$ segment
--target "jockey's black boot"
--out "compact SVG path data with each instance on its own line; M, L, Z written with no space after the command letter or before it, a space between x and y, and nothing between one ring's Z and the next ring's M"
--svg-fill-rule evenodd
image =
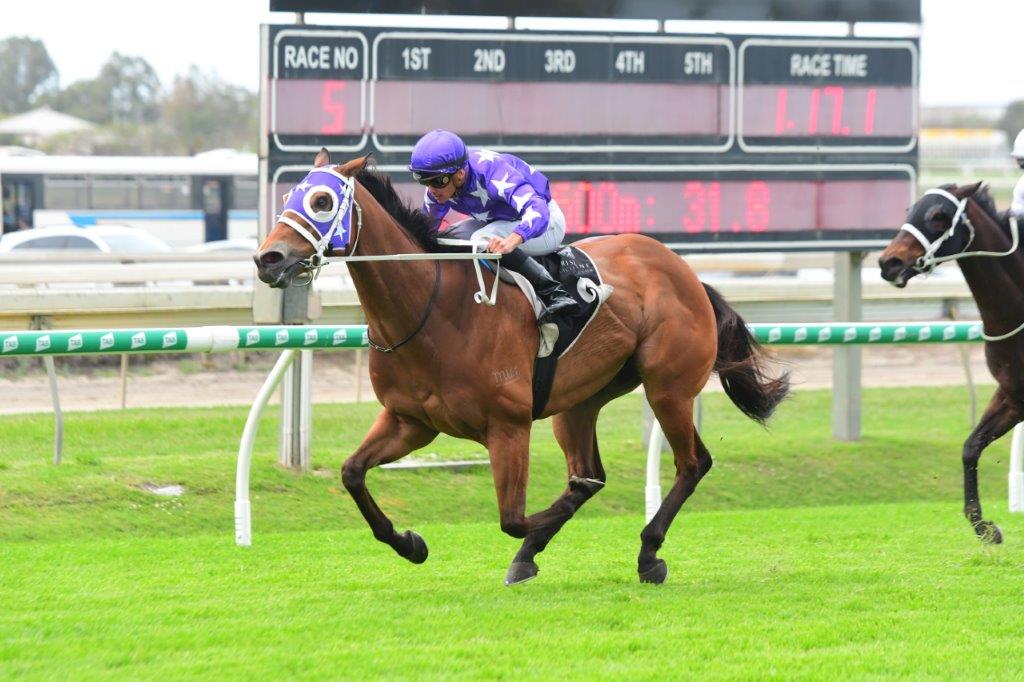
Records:
M545 308L539 319L539 323L543 324L562 314L570 314L576 310L577 303L566 291L559 281L552 277L546 269L532 258L526 255L519 249L516 249L502 257L501 265L523 276L530 282Z

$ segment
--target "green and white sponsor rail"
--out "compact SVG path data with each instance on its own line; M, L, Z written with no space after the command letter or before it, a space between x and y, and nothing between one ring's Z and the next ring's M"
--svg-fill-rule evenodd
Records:
M259 392L250 410L240 443L236 475L236 497L235 510L236 542L243 546L251 545L251 512L249 496L249 477L253 444L260 414L298 351L310 349L350 349L368 347L366 325L317 326L273 326L124 329L114 330L32 331L0 332L0 357L138 353L197 352L224 352L238 350L283 350L282 354ZM944 343L974 343L983 341L981 322L834 323L750 324L750 329L759 342L768 345L870 345ZM1020 425L1014 430L1009 479L1010 511L1024 511L1024 434ZM660 427L655 423L648 452L646 496L648 517L660 502Z
M153 328L143 329L0 332L0 356L13 356L174 352L222 352L236 350L355 348L367 347L366 325L319 326L260 326L244 327L214 326L191 328ZM752 324L748 326L760 343L770 345L829 345L951 343L981 342L981 326L980 322L878 323Z

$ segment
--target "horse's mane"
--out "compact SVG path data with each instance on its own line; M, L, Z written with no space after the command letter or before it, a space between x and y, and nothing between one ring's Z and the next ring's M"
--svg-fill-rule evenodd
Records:
M428 216L418 209L411 208L396 192L388 176L370 168L364 167L355 174L356 179L417 243L429 252L439 251L436 233Z
M978 190L974 193L972 197L975 201L993 220L1009 238L1011 238L1009 222L1010 210L999 212L994 200L990 192L990 186L986 183L982 183Z

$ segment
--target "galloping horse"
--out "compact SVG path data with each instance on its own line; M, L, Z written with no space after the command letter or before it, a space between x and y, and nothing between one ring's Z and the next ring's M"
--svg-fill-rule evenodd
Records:
M929 272L941 262L957 260L981 314L987 364L998 385L980 421L965 441L962 453L964 473L964 513L980 540L987 543L1001 543L1002 533L994 523L984 520L978 490L977 467L982 451L1024 419L1024 335L1020 334L1024 326L1024 257L1017 248L1019 242L1016 223L1008 214L999 215L986 187L981 182L961 187L947 185L929 191L910 208L908 219L879 258L882 277L901 289L915 275Z
M636 234L589 239L577 245L592 257L614 290L570 352L560 359L549 400L540 417L553 416L553 432L568 461L568 486L549 508L529 516L525 512L533 397L531 378L540 338L532 306L508 286L497 307L471 304L476 283L473 265L462 261L351 261L348 269L369 324L371 384L383 408L361 445L343 465L341 478L376 537L412 563L424 562L428 553L424 540L411 530L399 534L366 489L365 476L369 468L399 459L430 443L440 432L480 442L489 452L503 532L524 540L507 573L506 585L528 580L538 573L535 557L574 513L606 483L595 431L598 412L608 402L642 384L673 451L676 468L675 483L641 536L638 570L641 581L660 583L667 577L667 564L656 555L675 516L713 462L693 424L693 402L713 371L717 371L730 398L745 414L763 423L788 392L788 377L767 378L761 350L741 319L716 291L703 285L684 261L656 241ZM332 167L326 150L320 150L313 166L355 180L353 197L359 217L351 220L351 243L334 255L351 256L440 251L427 216L403 203L385 176L366 168L368 156ZM282 288L307 267L323 235L305 217L281 217L254 257L261 281ZM311 188L305 196L306 206L329 215L337 196Z

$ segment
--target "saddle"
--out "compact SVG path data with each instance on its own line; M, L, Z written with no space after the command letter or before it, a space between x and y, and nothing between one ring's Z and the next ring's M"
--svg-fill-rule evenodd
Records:
M613 287L603 282L601 276L594 263L586 253L572 246L566 246L551 254L535 258L552 276L560 281L565 289L577 302L578 306L574 314L560 316L554 321L540 325L539 343L533 378L533 415L535 419L541 414L548 400L559 358L569 351L595 316L602 303L613 293ZM538 319L544 308L532 286L522 276L507 270L500 270L500 278L518 286L530 302Z

